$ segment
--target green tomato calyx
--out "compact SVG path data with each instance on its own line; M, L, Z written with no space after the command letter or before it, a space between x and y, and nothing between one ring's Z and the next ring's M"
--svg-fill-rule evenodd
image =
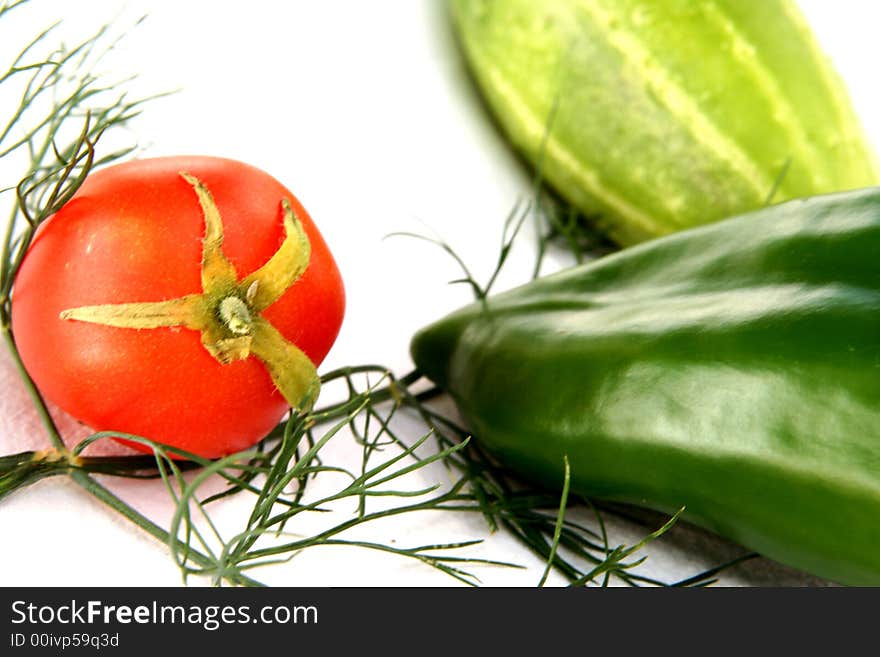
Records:
M106 304L73 308L62 311L59 318L121 328L148 329L167 327L182 327L201 332L202 345L218 362L225 364L255 356L265 364L274 383L291 407L307 411L317 399L319 380L315 366L300 349L285 339L261 313L281 297L306 271L311 253L309 240L287 199L281 201L285 234L282 244L262 267L240 280L234 268L222 251L223 226L219 211L210 192L202 182L190 174L181 171L180 176L194 188L204 216L205 228L201 266L202 292L164 301Z

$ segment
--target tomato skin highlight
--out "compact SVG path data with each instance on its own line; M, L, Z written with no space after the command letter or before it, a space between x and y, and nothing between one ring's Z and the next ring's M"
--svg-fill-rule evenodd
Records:
M281 200L288 199L311 243L311 258L304 274L263 315L287 340L297 346L317 366L327 354L341 327L345 302L341 275L324 241L305 209L281 183L258 169L234 160L190 155L133 161L93 172L72 200L40 228L21 266L13 291L12 322L16 344L28 372L45 397L95 430L130 432L210 458L247 449L271 430L289 408L262 362L253 357L223 365L202 347L199 332L177 327L140 330L61 320L58 313L73 307L112 303L161 301L201 292L200 268L205 223L198 199L180 173L186 171L198 178L210 189L223 220L223 250L241 278L262 267L277 250L284 239Z

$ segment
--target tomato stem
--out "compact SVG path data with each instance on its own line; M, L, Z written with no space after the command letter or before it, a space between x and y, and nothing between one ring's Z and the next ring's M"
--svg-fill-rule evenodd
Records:
M291 407L298 410L309 410L317 397L320 383L314 364L297 346L290 342L260 313L280 298L305 273L310 257L310 244L301 224L286 199L281 200L285 238L279 248L261 268L240 280L222 250L223 226L219 211L208 188L193 175L181 171L180 176L192 186L202 208L205 224L201 270L202 292L164 301L105 304L70 308L60 312L60 319L87 322L120 328L149 329L164 327L180 327L200 331L204 348L222 365L254 356L263 362L277 388Z
M223 299L218 306L219 315L230 332L239 335L249 335L252 331L252 317L247 305L242 299L236 296L230 296Z

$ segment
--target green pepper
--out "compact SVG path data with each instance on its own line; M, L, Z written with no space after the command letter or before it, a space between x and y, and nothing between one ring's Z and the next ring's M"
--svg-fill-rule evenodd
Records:
M451 0L453 24L476 82L510 140L568 202L598 222L598 227L623 246L762 207L772 194L775 201L869 186L880 182L876 161L845 90L793 0Z
M842 583L880 585L880 188L792 201L652 241L546 277L466 307L419 331L410 348L417 368L450 393L475 436L504 464L529 478L557 488L562 483L564 457L571 463L571 489L582 494L670 511L685 507L689 519L777 560Z

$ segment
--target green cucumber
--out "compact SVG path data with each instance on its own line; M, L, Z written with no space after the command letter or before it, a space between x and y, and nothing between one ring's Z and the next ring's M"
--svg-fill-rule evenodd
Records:
M878 183L878 166L844 88L795 4L789 0L451 0L453 23L474 77L511 141L565 199L597 222L601 230L623 246L762 207L771 196L777 201L869 186Z

